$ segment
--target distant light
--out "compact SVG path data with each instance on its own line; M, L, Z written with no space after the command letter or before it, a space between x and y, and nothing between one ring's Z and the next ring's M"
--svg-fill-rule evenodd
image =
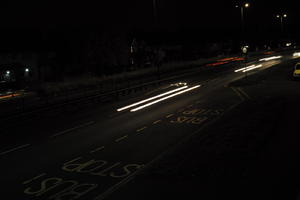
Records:
M8 71L7 69L6 74L9 75L10 73L9 69Z
M278 18L280 18L280 15L275 16Z
M285 14L282 16L286 18L287 16L287 14Z
M246 3L245 6L247 8L251 5L248 3Z
M25 72L29 72L29 68L27 68L26 67Z
M238 8L240 6L237 5L234 7Z
M287 48L288 47L292 45L292 43L286 43Z
M150 106L152 105L168 99L179 95L187 92L198 88L202 86L200 85L196 85L198 86L195 86L191 88L186 89L182 91L176 93L165 97L149 103L136 108L131 110L131 112L134 112Z
M127 106L117 109L118 112L121 112L122 111L133 107L147 102L153 100L167 95L181 90L188 88L188 86L183 86L185 87L182 87L169 91L165 93L163 93L159 95L143 100Z
M300 52L295 52L293 55L293 57L300 57Z
M258 60L261 61L268 61L282 58L282 56L272 56L274 57L265 58Z

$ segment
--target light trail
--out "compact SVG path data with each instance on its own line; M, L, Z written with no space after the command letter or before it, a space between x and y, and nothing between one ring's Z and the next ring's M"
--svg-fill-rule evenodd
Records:
M202 86L200 85L196 85L198 86L195 86L191 88L189 88L187 89L176 93L165 97L149 103L136 108L131 110L131 112L135 112L139 110L143 109L152 105L168 99L179 95L187 92L198 88Z
M117 109L118 112L131 108L136 106L147 102L153 100L167 95L181 90L188 88L188 86L184 86L179 88L178 88L165 93L159 94L161 95L154 96L150 98L140 101L124 107Z
M264 65L260 64L262 65L258 65L244 70L243 72L245 72L253 70L259 68L260 68Z
M272 56L274 57L265 58L258 60L261 61L268 61L282 58L282 56Z
M246 67L236 70L235 71L235 72L239 72L247 69L250 68L254 67L256 65L253 65Z

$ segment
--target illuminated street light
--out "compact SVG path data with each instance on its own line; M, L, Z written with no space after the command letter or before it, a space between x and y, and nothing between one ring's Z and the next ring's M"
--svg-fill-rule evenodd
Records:
M29 72L29 68L27 68L26 67L25 72Z
M247 8L251 5L249 3L245 3L245 8Z
M283 34L284 30L283 19L288 17L287 14L279 14L276 16L279 20L280 18L281 26L281 31Z
M9 75L10 73L9 69L8 71L7 69L6 74Z

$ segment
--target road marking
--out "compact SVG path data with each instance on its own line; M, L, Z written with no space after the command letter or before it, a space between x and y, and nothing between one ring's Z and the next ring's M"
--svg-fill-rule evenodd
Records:
M192 104L187 107L188 108L190 108L194 106L194 104Z
M91 122L86 123L72 128L65 130L51 136L49 137L54 138L56 138L54 137L60 136L73 131L78 129L86 127L95 123L95 121L91 121Z
M162 120L158 120L154 122L153 123L153 124L157 124L161 122L162 122Z
M113 193L117 190L122 186L126 184L130 181L134 179L135 177L151 167L155 163L162 158L170 153L174 151L174 149L178 149L179 146L190 140L193 136L197 134L204 129L210 125L211 125L221 118L223 115L224 117L225 111L223 114L219 116L205 124L200 128L195 131L188 136L186 137L182 140L174 145L173 145L166 150L164 151L149 162L141 169L136 171L125 178L116 184L112 186L104 192L95 197L93 200L103 200L109 195ZM230 107L226 112L227 113L237 107L237 106L241 104L239 103Z
M136 131L136 132L140 132L148 128L146 127L142 127L144 128L141 128L137 130Z
M251 98L243 89L239 87L240 88L237 88L246 98L251 99Z
M170 118L170 117L174 116L174 114L170 114L166 116L166 118Z
M71 163L78 160L82 158L83 157L78 157L70 161L64 163Z
M239 96L242 101L245 101L245 99L237 89L233 87L230 88Z
M178 113L180 113L184 111L186 109L183 108L179 110L178 109Z
M12 149L5 151L0 153L0 155L4 155L18 150L25 148L31 145L32 144L24 144L26 145L22 145Z
M23 182L23 184L27 184L32 182L33 181L46 175L46 173L43 173L29 180Z
M126 136L123 136L115 140L115 142L119 142L127 138L128 136L129 135L124 135Z
M100 147L95 149L91 151L90 152L90 153L94 153L102 150L106 147L102 146Z

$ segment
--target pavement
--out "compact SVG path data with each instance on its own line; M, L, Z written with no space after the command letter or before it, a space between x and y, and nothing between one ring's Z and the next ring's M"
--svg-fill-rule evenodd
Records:
M179 87L167 85L161 86L150 91L138 93L113 102L65 107L58 111L47 112L2 126L0 140L0 157L1 193L8 200L20 199L24 200L39 199L85 199L89 200L130 198L135 199L161 198L165 195L175 197L188 197L196 194L200 197L210 198L233 194L239 195L243 190L235 191L220 189L234 179L240 182L240 174L253 179L259 162L266 162L265 167L259 172L262 173L274 162L272 154L276 148L281 158L285 158L288 166L285 170L290 169L289 160L274 142L267 142L271 138L280 142L292 142L288 139L278 139L269 135L275 129L282 138L280 126L273 128L282 122L292 122L279 116L290 116L287 109L291 107L286 98L280 99L282 90L291 96L290 100L297 101L294 96L299 84L288 79L281 80L282 75L287 78L295 60L288 58L262 63L261 67L249 71L247 79L253 74L264 74L275 69L271 74L280 79L259 81L238 82L232 85L233 81L244 78L245 72L233 72L241 67L234 65L220 66L206 73L198 72L196 68L194 73L173 83L184 82L191 88L199 85L199 87L134 112L127 110L117 113L117 109ZM289 147L295 147L294 157L296 153L297 134L290 133L295 139ZM258 178L255 183L263 183ZM253 134L252 130L260 130ZM275 85L282 88L274 89ZM284 70L277 73L277 69ZM281 84L270 83L273 81ZM282 178L286 177L281 172ZM250 130L248 124L252 124Z

